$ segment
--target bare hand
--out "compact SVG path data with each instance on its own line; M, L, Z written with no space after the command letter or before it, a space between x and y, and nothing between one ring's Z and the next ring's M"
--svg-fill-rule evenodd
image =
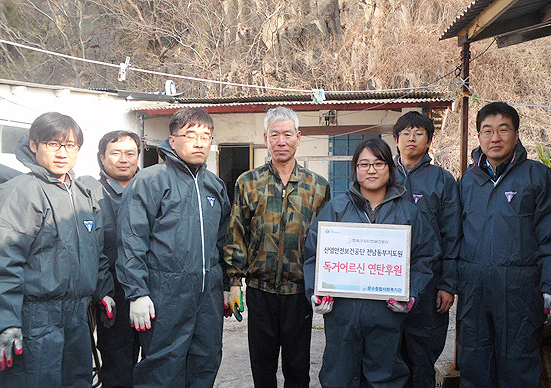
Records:
M451 294L446 291L442 290L439 290L437 294L436 304L437 312L442 313L444 313L448 311L452 306L454 302L454 295Z

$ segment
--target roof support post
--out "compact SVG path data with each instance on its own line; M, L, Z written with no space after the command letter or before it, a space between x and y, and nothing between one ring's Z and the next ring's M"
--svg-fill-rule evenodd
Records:
M467 170L468 147L468 139L469 99L470 91L468 87L469 85L469 73L470 51L470 42L465 42L462 46L461 58L462 60L462 66L461 77L463 82L462 91L462 106L461 133L460 153L461 157L461 175Z
M144 115L145 114L141 113L137 116L139 117L140 129L140 135L139 133L140 139L139 149L140 153L139 164L140 169L144 169L144 158L145 130Z

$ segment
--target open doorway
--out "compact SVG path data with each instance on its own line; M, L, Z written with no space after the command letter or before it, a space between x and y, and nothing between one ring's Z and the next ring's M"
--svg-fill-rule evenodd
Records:
M143 168L145 168L153 165L159 163L159 158L157 150L157 147L149 145L146 147L144 147L143 154Z
M237 179L242 173L251 169L252 167L252 149L250 144L218 144L219 156L219 177L223 180L226 185L230 201L233 205L234 197L234 186Z

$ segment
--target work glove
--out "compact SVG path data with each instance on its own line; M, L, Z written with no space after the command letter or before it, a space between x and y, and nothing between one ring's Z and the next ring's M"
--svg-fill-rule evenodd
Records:
M551 295L546 293L543 294L544 304L544 312L546 315L545 325L547 326L551 326Z
M399 313L408 313L412 308L415 302L415 298L414 297L410 297L408 302L399 302L392 298L388 299L387 302L387 307L391 309L393 311Z
M244 310L243 299L242 292L240 286L230 286L229 302L229 306L237 321L242 322L242 314L241 314Z
M100 308L100 321L102 322L103 326L107 328L111 328L115 323L116 305L114 299L107 295L99 302Z
M314 312L318 314L324 314L328 313L332 311L334 301L332 297L330 296L324 296L320 299L318 296L314 295L311 296L311 301L312 307Z
M229 291L223 291L223 295L224 313L224 317L229 317L232 315L232 311L229 305L230 293Z
M134 300L135 301L130 301L130 321L132 326L138 331L143 331L151 329L151 323L150 319L155 319L155 311L153 303L149 297L150 296L141 296Z
M15 352L16 355L21 355L23 350L22 347L22 335L21 328L13 327L9 327L0 332L0 371L2 371L7 367L11 367L13 364L12 349L13 345Z

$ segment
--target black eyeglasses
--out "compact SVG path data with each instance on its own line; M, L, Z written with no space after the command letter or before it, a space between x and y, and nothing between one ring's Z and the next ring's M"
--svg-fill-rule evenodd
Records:
M504 126L495 130L489 129L484 129L480 131L480 136L484 138L490 138L496 133L501 137L506 137L513 133L514 129L508 126Z
M198 141L196 140L199 139L203 142L207 143L213 140L213 136L207 134L199 135L194 132L190 132L188 133L179 135L175 134L170 136L177 137L181 137L192 142Z
M356 167L361 171L368 171L372 165L376 171L378 171L383 170L387 164L386 162L381 161L377 161L372 163L366 162L362 162L357 164Z
M64 144L54 141L51 141L47 142L42 142L45 146L46 150L51 151L57 151L63 147L64 147L67 152L72 154L76 154L79 151L80 147L79 145L72 143L68 143Z

